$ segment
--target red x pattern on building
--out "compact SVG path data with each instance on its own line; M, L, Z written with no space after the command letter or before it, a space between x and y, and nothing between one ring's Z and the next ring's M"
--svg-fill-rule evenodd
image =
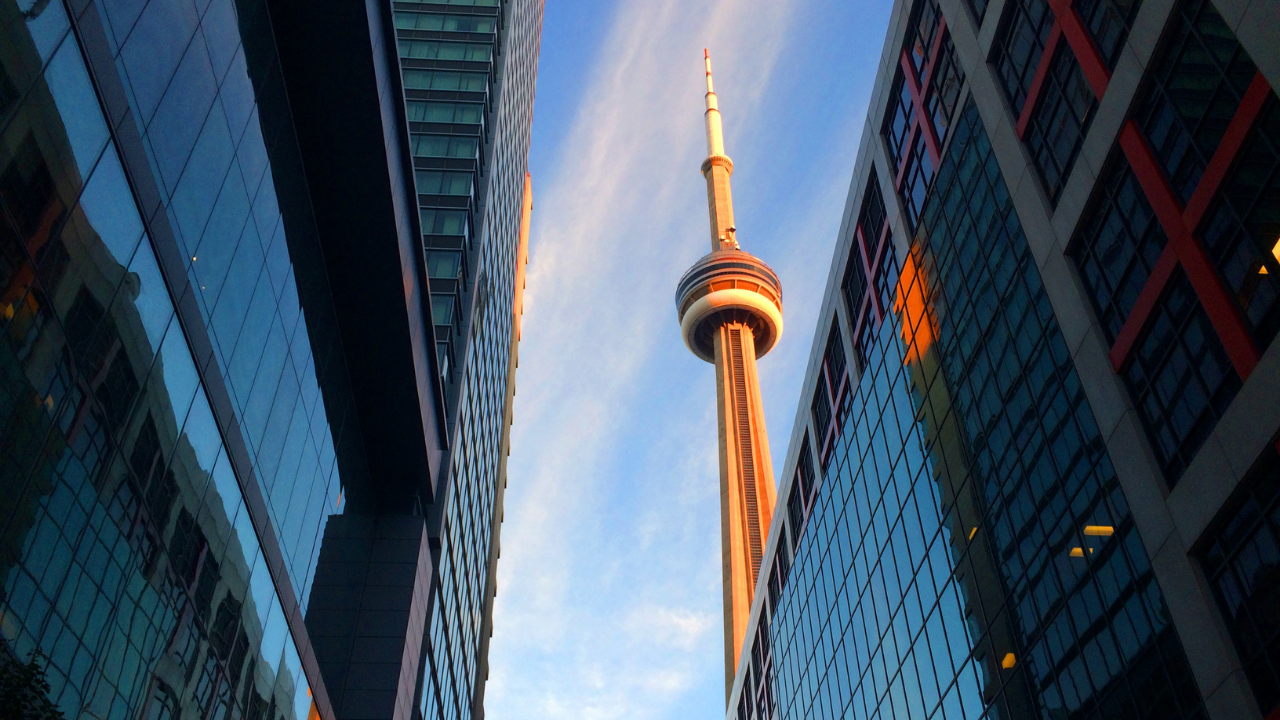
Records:
M853 332L851 340L859 363L865 364L864 350L887 311L877 287L875 269L884 264L884 254L892 252L889 226L882 196L879 189L878 178L873 169L868 180L860 212L854 230L854 239L842 286Z
M1259 71L1250 86L1189 201L1184 206L1167 179L1149 143L1134 118L1127 119L1119 135L1120 146L1169 241L1109 352L1113 368L1119 373L1130 360L1137 340L1177 266L1182 266L1242 381L1248 377L1258 362L1261 353L1250 332L1250 328L1196 233L1214 197L1218 194L1242 146L1273 92ZM1112 75L1085 25L1070 0L1049 0L1055 19L1016 127L1020 140L1025 135L1059 42L1067 42L1097 98L1104 97Z
M838 436L845 414L843 406L851 389L842 339L838 324L833 320L822 362L821 372L811 407L815 432L820 439L818 444L821 467L825 470L832 449ZM806 504L806 517L808 513L808 504Z
M904 46L899 58L903 81L911 96L913 113L910 122L908 140L904 145L907 149L915 146L917 134L922 134L931 161L936 168L940 159L941 142L928 116L925 106L926 90L931 87L934 73L938 66L938 60L946 31L946 23L944 18L938 13L938 27L933 36L933 42L928 51L923 77L917 77L915 66L911 58L912 49ZM895 175L895 189L901 191L906 174L908 154L904 152Z

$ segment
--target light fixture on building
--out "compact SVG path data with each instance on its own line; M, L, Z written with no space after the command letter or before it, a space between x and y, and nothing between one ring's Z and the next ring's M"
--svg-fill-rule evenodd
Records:
M1274 246L1273 245L1272 252L1273 256L1280 262L1280 240L1279 238ZM1264 264L1259 270L1259 274L1264 275L1270 274L1267 268Z

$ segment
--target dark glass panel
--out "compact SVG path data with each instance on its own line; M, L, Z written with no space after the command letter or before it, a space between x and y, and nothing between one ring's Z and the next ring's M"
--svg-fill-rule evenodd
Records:
M1123 374L1167 482L1173 487L1240 388L1241 381L1184 272L1179 268L1174 274L1135 345L1132 360Z
M1113 342L1131 311L1166 243L1167 238L1128 163L1122 153L1116 153L1095 190L1095 195L1073 242L1072 255L1107 340Z
M1274 448L1268 448L1240 487L1235 498L1224 506L1206 536L1207 547L1201 556L1201 564L1210 583L1254 694L1265 718L1280 709L1280 458Z
M993 61L1000 84L1016 116L1021 113L1049 37L1054 21L1054 16L1046 0L1014 0L1008 4L1001 27L997 34Z
M1158 58L1147 74L1146 87L1136 100L1135 119L1143 130L1175 192L1184 204L1189 201L1257 69L1209 0L1183 0L1177 4Z
M1056 204L1082 146L1098 104L1091 88L1069 45L1064 42L1058 45L1027 129L1024 140L1051 203Z

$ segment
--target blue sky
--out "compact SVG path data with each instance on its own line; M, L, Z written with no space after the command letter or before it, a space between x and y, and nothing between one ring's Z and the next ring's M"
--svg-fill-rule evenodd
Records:
M735 160L734 197L739 241L777 270L783 282L786 331L778 347L759 364L773 457L780 473L827 274L891 4L888 0L615 0L547 0L531 156L535 204L493 637L485 714L494 720L715 718L724 711L714 368L691 355L681 344L673 302L675 283L686 268L710 249L704 183L697 169L705 152L701 50L710 47L725 125L727 153Z

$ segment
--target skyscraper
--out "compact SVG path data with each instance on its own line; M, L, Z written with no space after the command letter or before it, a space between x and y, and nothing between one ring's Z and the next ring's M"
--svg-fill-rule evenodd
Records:
M428 513L438 585L428 619L427 663L424 667L421 709L424 718L482 717L493 598L514 389L516 348L533 189L527 170L543 0L478 0L473 3L396 3L394 12L422 229L425 239L436 346L443 383L449 448L441 473L444 484Z
M1280 101L1280 51L1262 29L1275 6L1231 0L1063 3L1041 0L901 0L894 5L779 491L786 500L773 522L728 710L729 718L1275 718L1280 711L1280 459L1280 346L1273 342L1280 316Z
M307 6L276 0L18 1L0 2L0 568L0 663L45 655L53 702L69 717L358 718L473 717L481 712L519 308L531 197L526 167L542 3L528 0Z
M707 88L705 114L708 154L700 169L706 179L712 250L684 274L677 287L676 302L684 343L696 356L716 366L721 508L722 558L726 686L737 664L775 500L775 488L755 361L773 347L783 331L780 281L767 265L738 247L729 180L734 166L725 153L718 102L713 88L710 57L704 50Z

